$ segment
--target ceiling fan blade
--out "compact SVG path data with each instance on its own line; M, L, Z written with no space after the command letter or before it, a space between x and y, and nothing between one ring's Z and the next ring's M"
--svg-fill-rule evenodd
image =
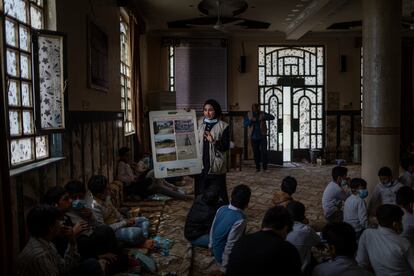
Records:
M228 26L232 26L240 24L245 22L245 21L244 19L240 19L238 20L233 21L231 22L225 23L222 25Z

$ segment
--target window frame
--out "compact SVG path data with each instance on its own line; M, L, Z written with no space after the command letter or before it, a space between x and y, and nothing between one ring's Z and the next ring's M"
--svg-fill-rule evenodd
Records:
M131 37L130 18L125 10L121 7L119 16L120 18L120 23L119 27L120 33L120 86L121 106L121 110L124 115L123 121L124 127L124 135L127 136L135 134L136 132L134 124L134 98L132 90L132 72ZM123 39L122 35L125 35L128 54L128 65L123 59L123 53L122 51ZM124 34L121 31L121 24L125 24L127 28L127 32ZM131 126L131 131L128 131L129 127L127 126ZM122 96L122 89L124 90L124 94ZM124 103L124 110L122 107L122 103Z
M8 155L9 166L11 174L17 174L36 167L42 166L63 158L63 154L60 151L58 157L56 149L62 147L62 139L59 138L60 144L55 146L56 135L60 135L65 129L46 131L39 128L37 116L39 101L38 92L36 88L39 80L35 70L35 52L33 42L34 33L39 32L59 33L47 30L47 23L48 5L47 0L22 0L25 4L25 22L21 21L18 16L3 14L2 23L3 27L2 46L3 50L2 53L4 60L2 77L5 81L4 85L5 115ZM23 139L30 139L30 148L31 152L30 159L13 163L12 144L20 141ZM19 112L19 134L15 135L11 135L11 124L10 111L14 110ZM7 70L8 66L7 55L8 51L14 51L16 54L16 75L11 75ZM21 55L27 55L29 65L28 78L22 77L21 72ZM17 105L12 105L9 100L9 88L12 81L15 81L17 85L16 91ZM46 152L45 156L38 157L37 150L36 140L44 136L46 145L44 148ZM41 12L41 24L40 29L35 28L32 23L32 8ZM7 39L7 21L14 23L14 45L8 44ZM31 115L30 123L31 133L24 133L23 111L29 111ZM22 94L22 84L27 84L29 88L28 95L30 102L28 106L24 105ZM27 49L21 47L21 38L20 33L23 28L27 30ZM66 52L63 52L63 78L65 82L67 78L66 61ZM67 104L66 93L62 92L64 96L63 115L67 112ZM3 0L3 12L5 12L5 1Z

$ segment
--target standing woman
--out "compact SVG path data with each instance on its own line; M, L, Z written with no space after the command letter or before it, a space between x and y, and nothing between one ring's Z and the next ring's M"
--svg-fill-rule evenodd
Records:
M209 186L214 185L218 187L220 197L225 205L229 203L226 184L227 158L227 152L230 146L230 136L228 124L220 119L222 112L221 108L218 102L212 99L208 99L204 104L203 109L204 118L199 121L198 131L200 150L202 157L203 166L201 174L197 175L195 178L195 197L198 195L203 193Z

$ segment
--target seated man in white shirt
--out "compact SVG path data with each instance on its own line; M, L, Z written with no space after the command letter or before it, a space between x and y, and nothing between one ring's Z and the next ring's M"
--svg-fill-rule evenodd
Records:
M350 185L351 190L352 194L347 198L344 204L344 221L352 225L356 232L358 240L362 233L368 226L367 209L366 204L364 200L368 195L367 185L366 181L360 178L353 178Z
M408 240L400 236L402 229L402 218L404 213L397 205L385 204L378 207L376 213L378 222L380 226L376 229L366 229L361 236L359 242L357 257L356 259L359 265L365 268L372 268L377 276L388 276L392 275L399 276L410 276L414 275L414 249Z
M404 171L400 176L398 180L402 185L407 186L411 188L414 188L414 156L410 155L401 159L401 167Z
M337 166L332 169L332 180L327 186L324 191L322 199L322 206L324 215L328 222L338 222L343 221L343 216L342 205L349 195L347 189L349 178L348 180L347 173L348 171L346 167Z
M305 217L305 206L300 202L296 201L292 201L288 203L287 208L292 217L294 221L293 229L287 236L286 240L292 244L296 247L300 255L302 263L302 271L308 271L313 268L311 266L311 261L313 257L311 253L311 248L319 244L321 240L319 236L310 226L306 224L307 220ZM316 261L314 258L314 264Z
M403 231L400 236L407 238L414 247L414 216L413 212L414 194L414 190L408 186L404 186L399 189L396 196L396 203L400 206L404 213L402 220L403 227Z
M345 276L343 275L352 276L368 276L372 274L358 265L354 258L357 249L356 234L353 228L350 224L343 222L337 222L335 223L331 223L325 226L322 233L323 238L327 241L329 247L329 251L332 258L329 260L315 267L312 276Z
M372 194L368 207L368 211L370 215L375 215L377 207L383 204L395 204L396 194L397 192L403 185L396 180L393 179L392 170L388 167L382 167L378 172L379 182L376 186Z

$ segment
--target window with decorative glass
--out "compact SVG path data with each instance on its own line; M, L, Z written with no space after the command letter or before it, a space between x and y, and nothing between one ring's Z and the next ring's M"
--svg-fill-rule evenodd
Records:
M175 91L175 71L174 67L175 55L175 50L174 46L170 46L168 47L169 53L169 63L168 61L169 67L169 91Z
M135 131L132 119L133 116L132 111L132 103L131 80L131 70L130 41L130 37L129 18L121 12L120 21L120 54L121 58L120 65L121 96L121 109L124 113L124 125L125 135L133 134Z
M63 36L54 32L47 32L42 31L45 27L45 2L41 0L3 0L4 20L4 34L5 68L7 114L10 164L12 168L50 157L49 139L53 132L64 129L64 108L63 85L64 81L63 66Z

